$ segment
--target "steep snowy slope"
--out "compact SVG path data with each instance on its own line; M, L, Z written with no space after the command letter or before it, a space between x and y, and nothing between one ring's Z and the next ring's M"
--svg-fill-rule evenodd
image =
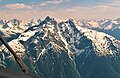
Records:
M33 19L29 22L25 21L20 21L16 19L12 19L14 20L7 21L1 20L0 23L0 34L4 35L4 36L8 42L12 40L13 39L15 39L19 37L19 35L29 28L36 25L40 25L38 24L42 21L40 19L36 21L37 20Z
M12 19L14 20L7 21L3 21L3 23L1 25L0 30L0 34L1 34L5 37L8 42L12 40L13 39L15 39L22 33L27 29L28 29L27 22L16 20L18 19Z

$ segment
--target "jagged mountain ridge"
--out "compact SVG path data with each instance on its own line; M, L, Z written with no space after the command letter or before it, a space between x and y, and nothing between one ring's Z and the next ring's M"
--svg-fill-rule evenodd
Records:
M115 20L106 19L92 20L87 20L81 21L76 19L75 22L80 26L91 29L106 33L113 36L118 39L120 40L120 35L119 37L120 33L119 35L120 31L120 19L119 18Z
M89 29L78 26L74 21L75 20L69 19L68 21L59 23L53 19L49 17L45 17L47 18L43 21L41 21L39 25L30 27L21 34L20 33L19 37L11 41L9 44L12 45L13 42L17 42L15 46L21 46L15 50L21 59L22 57L23 59L28 66L31 71L31 73L39 74L40 75L44 78L100 78L104 78L108 77L111 78L116 77L114 78L119 78L120 68L118 65L119 63L120 41L111 36L104 33ZM2 65L6 67L11 67L17 64L10 60L11 58L9 52L7 51L6 50L4 46L1 47L2 61ZM101 71L102 69L107 72L105 76L104 74L105 73ZM13 64L10 65L8 64L12 62ZM5 53L2 53L3 50ZM113 64L114 65L116 66L114 68ZM106 68L104 69L104 65ZM6 53L6 56L4 56L5 54ZM97 65L98 67L95 66Z
M16 19L12 19L14 20L5 21L7 20L0 20L0 33L5 37L8 42L12 40L13 39L17 39L15 38L19 37L19 35L32 26L38 25L41 21L40 19L38 20L33 19L29 22L25 21L20 21Z

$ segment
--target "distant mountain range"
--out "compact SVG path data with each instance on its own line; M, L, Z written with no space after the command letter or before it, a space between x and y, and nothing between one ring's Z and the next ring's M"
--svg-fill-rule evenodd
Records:
M30 72L30 73L39 75L42 78L120 78L120 19L113 20L105 19L97 20L81 21L74 19L69 19L65 21L58 23L54 18L50 18L48 15L44 20L37 20L37 21L33 19L29 22L20 21L16 19L15 19L8 21L0 20L0 35L1 35L6 39L8 43L13 49L16 53L16 55L23 59L23 60L28 67ZM18 66L14 60L12 55L11 54L1 42L0 45L0 66L20 70L19 66Z
M106 33L107 34L111 35L116 38L120 40L120 33L119 35L120 31L120 18L119 18L115 20L106 19L92 20L82 21L76 20L76 23L80 26L91 29Z

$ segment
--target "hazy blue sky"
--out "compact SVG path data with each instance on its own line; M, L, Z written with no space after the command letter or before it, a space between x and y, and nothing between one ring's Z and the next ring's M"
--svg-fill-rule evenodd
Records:
M29 20L33 18L37 19L41 18L42 19L46 17L48 15L55 18L59 20L65 20L72 17L74 18L83 19L90 19L105 18L109 18L113 19L118 18L120 17L120 1L118 0L0 0L0 19L9 19L18 18L24 20Z

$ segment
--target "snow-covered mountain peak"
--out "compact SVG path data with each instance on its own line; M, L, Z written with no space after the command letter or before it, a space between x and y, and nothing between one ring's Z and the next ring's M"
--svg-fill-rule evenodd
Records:
M93 30L85 28L82 27L76 24L76 21L74 24L74 20L70 20L69 23L73 28L74 26L74 29L77 28L76 30L78 30L79 32L79 33L83 34L81 33L85 34L82 36L86 37L85 36L89 39L91 40L93 45L91 46L93 46L97 49L94 50L96 50L96 54L102 56L109 55L113 55L113 57L115 53L120 51L119 47L120 49L120 46L118 46L120 42L119 40L117 40L113 37L109 35L102 32L100 32ZM113 47L117 48L116 49L115 48L113 52L112 46ZM71 32L75 32L75 30L73 31ZM68 29L70 29L69 27ZM77 37L76 35L75 37ZM67 27L67 24L66 25Z
M0 20L0 25L2 25L7 21L4 20Z
M34 26L27 27L25 31L21 31L21 33L18 38L19 41L28 42L33 39L34 42L34 40L38 42L40 42L36 39L37 37L43 39L41 40L46 40L51 42L52 41L57 44L60 45L62 44L69 52L70 53L78 53L80 54L81 47L83 47L81 44L84 44L80 42L83 41L85 42L85 45L83 49L87 48L85 47L90 47L90 46L94 48L95 48L95 53L98 55L103 56L115 54L114 51L116 52L119 52L119 47L120 47L119 45L120 41L117 40L113 37L107 34L86 28L80 26L81 21L80 23L74 19L69 19L69 20L65 22L57 23L57 21L53 18L49 18L51 17L47 16L44 21L41 21L38 26L38 24ZM15 31L13 32L19 31L20 33L20 29L16 29L14 28ZM36 22L36 20L32 19L32 22ZM113 47L115 47L115 50L113 50L112 46ZM90 21L94 23L96 21ZM57 42L63 42L59 44ZM24 25L21 27L25 27ZM89 45L86 44L90 43L89 44ZM79 46L80 44L82 46ZM92 24L95 25L97 24ZM14 21L16 21L15 19ZM4 33L6 33L5 31ZM80 47L77 47L78 46Z
M5 28L1 28L0 30L3 35L8 34L10 35L5 39L9 39L8 43L13 49L18 56L24 60L25 64L27 64L27 65L30 70L30 72L40 75L41 75L41 73L43 78L91 78L118 78L120 77L119 73L118 68L120 69L119 65L120 47L120 41L109 35L105 33L95 30L92 29L92 27L87 28L85 25L90 26L88 25L93 25L93 26L101 23L103 22L92 20L81 22L80 20L80 22L74 19L70 19L64 22L62 22L58 23L55 19L51 18L48 16L42 21L40 20L39 22L35 20L31 20L31 25L30 22L25 25L24 24L26 23L20 24L22 25L16 26L14 24L10 27L8 26ZM1 44L0 49L0 66L1 64L5 67L15 67L16 65L10 53L6 48L6 47ZM116 25L116 21L108 21L104 22L106 19L102 21L105 23L107 22L107 24L103 24L101 25L107 26L112 24L112 29L114 24ZM20 30L19 26L24 29L25 30ZM107 74L100 72L104 70ZM98 75L95 75L97 71ZM14 28L17 27L17 29ZM95 27L98 28L100 27ZM70 72L67 71L69 70Z
M30 20L32 21L28 22L28 26L32 26L39 25L41 21L40 19L38 20L32 19Z
M118 39L120 39L120 35L119 37L120 33L119 35L120 31L120 24L119 19L114 20L106 19L92 20L81 21L79 20L74 19L74 23L75 23L80 26L86 28L95 30L103 32L113 36L114 37Z
M54 18L52 18L49 16L48 16L43 20L45 21L49 21L53 19Z

